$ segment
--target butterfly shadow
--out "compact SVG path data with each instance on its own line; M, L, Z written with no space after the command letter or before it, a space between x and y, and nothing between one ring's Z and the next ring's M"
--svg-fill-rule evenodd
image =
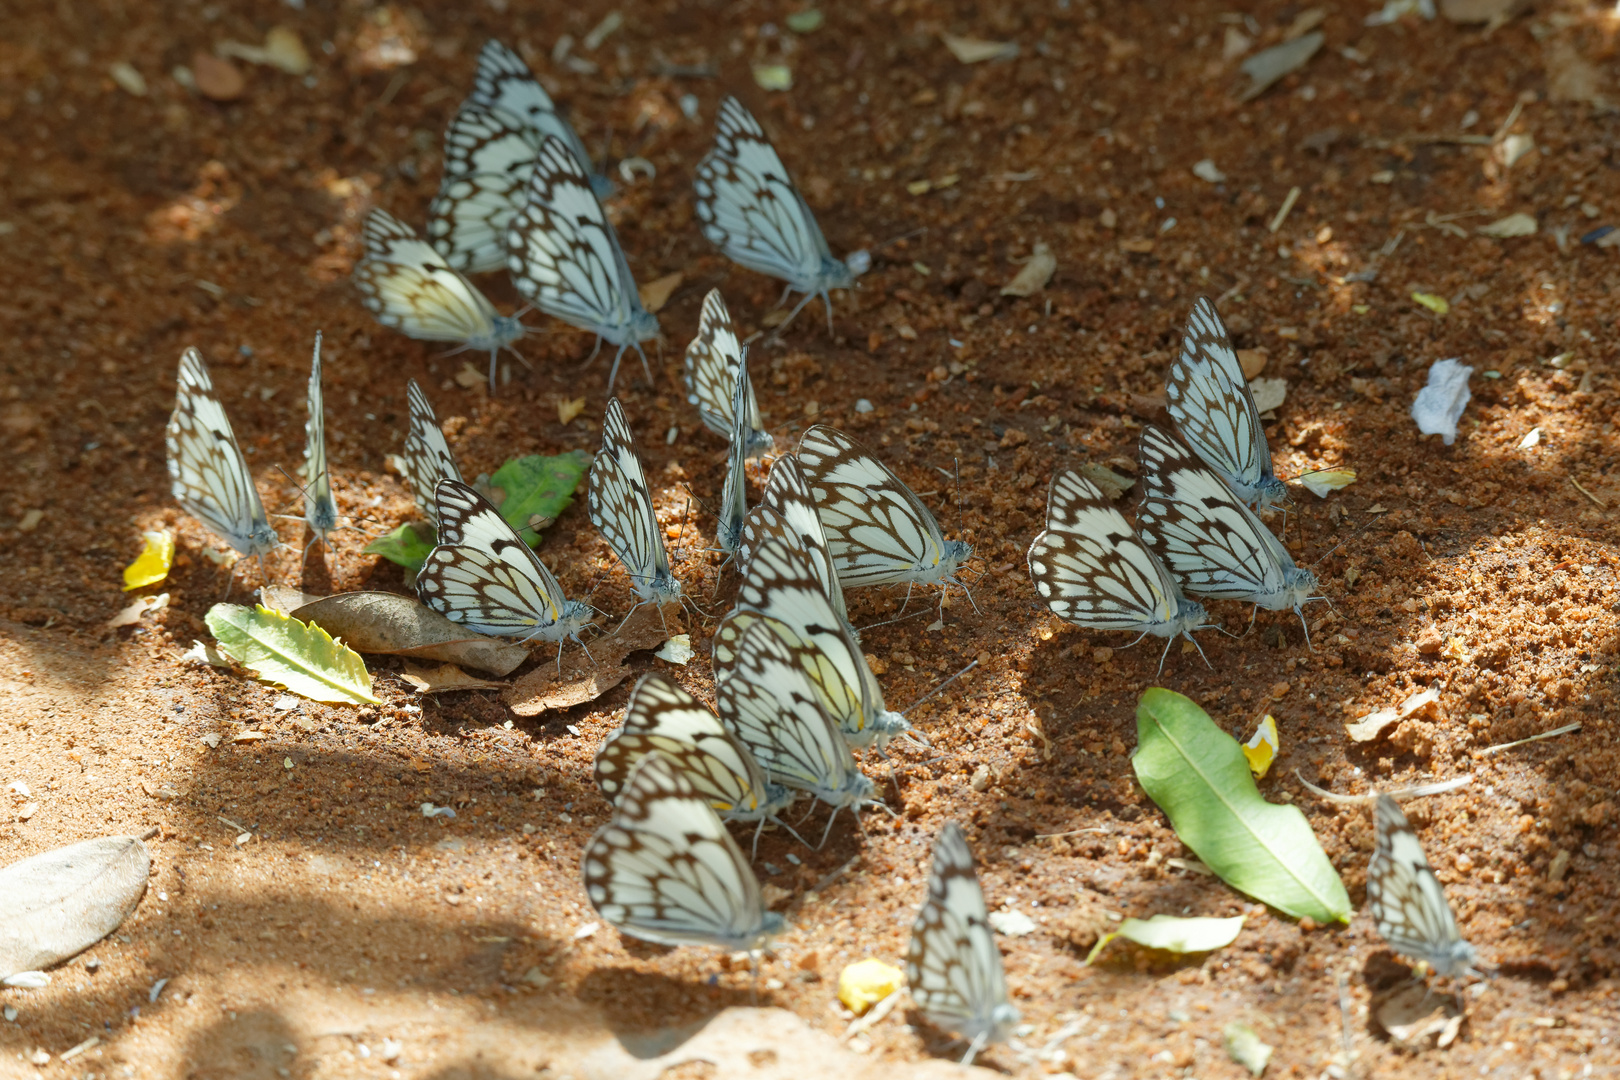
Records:
M635 967L598 966L579 985L575 996L580 1003L594 1007L624 1049L636 1058L645 1060L667 1054L700 1033L714 1018L727 1008L770 1005L770 992L762 987L755 993L747 966L721 971L730 965L723 953L706 953L701 967L709 973L696 980L673 977ZM630 955L638 959L654 959L675 951L669 947L651 945L621 934L620 941ZM639 1018L658 1017L662 1022L652 1026Z
M906 1020L923 1044L924 1052L931 1057L960 1063L972 1044L971 1040L934 1025L919 1008L913 1005L906 1008ZM971 1063L975 1067L986 1071L1013 1075L1013 1070L997 1063L992 1059L997 1049L995 1045L986 1045L974 1052Z

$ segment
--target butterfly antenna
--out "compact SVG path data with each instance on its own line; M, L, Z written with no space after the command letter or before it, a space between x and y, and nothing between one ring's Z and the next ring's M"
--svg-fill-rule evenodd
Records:
M986 1033L980 1033L970 1044L960 1064L964 1066L971 1065L976 1056L986 1045L988 1037Z
M910 616L897 616L896 618L882 621L865 626L858 629L857 633L862 634L871 629L916 618L926 614L928 609L924 609Z
M824 830L824 833L820 843L813 849L818 851L823 848L830 834L830 830L838 812L841 807L834 807ZM857 821L859 820L857 814Z
M1376 514L1353 533L1336 544L1311 564L1311 569L1347 543L1359 536L1379 520Z
M910 706L900 714L904 716L917 707L935 696L953 682L969 672L979 664L978 659L974 659L970 664L940 683L921 697L912 702Z

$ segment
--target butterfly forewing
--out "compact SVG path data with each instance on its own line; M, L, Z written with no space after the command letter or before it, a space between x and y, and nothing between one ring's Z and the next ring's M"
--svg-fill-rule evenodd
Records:
M506 264L505 234L513 214L524 199L542 137L510 113L475 100L464 102L446 130L444 146L444 171L438 193L428 211L427 236L449 265L466 274L503 268Z
M590 467L589 516L627 570L638 596L661 604L679 600L681 587L674 579L642 465L636 451L634 438L618 398L611 398L604 417L602 448Z
M508 47L493 39L483 47L470 101L501 110L527 126L536 149L548 137L558 138L575 159L595 194L604 198L613 191L611 181L595 173L588 153L573 127L564 117L522 59Z
M588 899L603 919L627 935L667 945L702 944L730 950L756 950L785 928L783 917L766 909L758 881L741 851L707 801L668 759L656 752L646 756L634 768L616 806L612 821L597 832L584 852L583 875Z
M599 787L610 801L616 801L637 762L655 750L670 759L722 817L750 821L774 813L782 807L770 805L764 775L750 752L732 737L713 712L661 673L653 672L644 676L634 689L621 727L604 741L596 756L594 774Z
M1280 505L1288 500L1284 486L1276 479L1259 412L1225 328L1211 300L1200 297L1189 316L1178 357L1171 365L1166 385L1167 407L1181 435L1198 455L1228 481L1241 500L1251 505Z
M181 506L246 557L263 556L279 545L224 409L214 389L207 366L196 349L187 348L179 363L176 407L166 428L167 463L172 483L172 493Z
M407 386L410 424L402 455L406 478L418 507L432 523L437 523L436 489L441 479L463 480L461 474L428 399L415 380L410 379Z
M337 525L338 515L332 493L326 455L324 428L324 402L322 389L321 334L317 331L307 395L305 489L305 516L309 529L324 540Z
M578 638L578 631L590 621L589 609L580 602L566 600L556 579L489 502L473 488L457 480L442 479L436 493L439 544L429 554L415 582L421 600L450 619L483 634L561 642L564 637Z
M753 396L747 369L747 359L745 351L739 358L732 393L733 409L728 448L727 469L723 488L717 528L717 542L722 552L733 553L738 551L747 510L746 475L746 461L749 454L749 432L746 404Z
M795 456L785 454L773 464L758 507L749 513L743 530L742 561L745 569L751 560L753 553L766 538L782 536L796 541L809 557L814 572L836 613L847 622L847 611L841 583L833 563L827 539L811 491Z
M1019 1018L1019 1012L1009 1003L1001 956L988 921L985 903L966 837L958 824L946 824L934 842L927 897L914 923L906 959L907 984L914 1000L930 1021L960 1033L978 1045L1004 1038Z
M1032 543L1026 560L1038 595L1055 614L1072 623L1097 629L1137 630L1169 638L1201 625L1204 614L1201 605L1186 599L1170 574L1138 538L1121 513L1093 483L1077 473L1065 470L1054 478L1049 495L1046 528Z
M742 361L742 348L719 290L714 288L706 296L702 306L698 331L686 349L684 373L689 402L697 406L702 421L709 429L729 438L731 434L733 414L732 399L736 383L736 372ZM750 384L747 394L748 447L751 456L768 451L774 443L770 434L762 429L757 400Z
M617 234L592 189L585 173L561 140L549 136L541 148L523 206L512 217L506 236L508 263L515 289L543 311L619 347L608 381L610 390L624 349L657 336L658 320L643 307Z
M1375 801L1375 851L1369 867L1367 886L1368 904L1380 934L1398 953L1427 963L1442 977L1469 973L1477 957L1475 948L1462 939L1441 885L1429 865L1420 842L1395 800L1384 793Z
M971 547L962 541L946 541L934 516L914 493L868 449L838 430L819 424L804 433L798 451L799 462L812 491L838 574L845 588L892 583L924 584L953 582L956 568L971 555Z
M832 257L818 223L756 119L734 98L728 97L721 103L715 146L697 167L697 212L705 236L732 260L748 268L786 281L793 290L826 298L831 289L850 288L854 278L846 264ZM831 328L830 300L827 317Z

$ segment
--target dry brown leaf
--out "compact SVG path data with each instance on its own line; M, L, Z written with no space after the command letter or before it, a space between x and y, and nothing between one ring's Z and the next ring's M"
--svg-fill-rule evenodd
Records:
M432 668L406 663L401 677L413 685L419 693L426 694L475 689L503 689L510 684L482 679L469 675L453 664L445 664Z
M642 305L650 313L658 313L668 301L673 292L683 281L683 273L677 271L663 276L639 286L638 291Z
M1517 13L1529 7L1530 0L1440 0L1440 12L1449 21L1462 24L1486 23L1496 25L1503 25Z
M1057 262L1049 247L1043 242L1037 242L1031 256L1011 281L1001 289L1001 296L1028 297L1045 288L1055 271Z
M321 596L304 593L300 590L285 586L270 584L261 587L258 600L265 607L283 614L287 614L320 600Z
M352 648L363 653L402 655L419 659L445 661L504 677L530 658L530 652L523 647L472 632L408 597L390 593L361 591L330 596L289 613L293 618L314 622Z
M1434 1047L1444 1048L1456 1039L1465 1015L1456 996L1435 994L1431 988L1423 985L1408 985L1393 994L1376 1007L1377 1021L1397 1045L1410 1052L1416 1053Z
M961 63L970 64L991 60L1015 58L1019 52L1019 46L1013 42L990 41L942 33L941 38L956 59Z
M460 370L455 373L454 379L457 384L469 390L485 386L488 378L487 374L469 361L464 361Z
M1241 66L1242 72L1249 77L1250 83L1240 94L1238 100L1247 101L1257 97L1278 80L1304 66L1321 47L1326 37L1321 31L1314 31L1267 49L1248 58Z
M1357 742L1368 742L1377 738L1391 725L1421 714L1428 715L1433 713L1439 698L1439 691L1433 688L1428 688L1410 696L1397 707L1390 707L1378 710L1356 721L1347 723L1346 728L1351 740Z
M575 399L558 399L557 406L559 421L562 425L566 425L580 415L586 405L586 398L582 396Z
M1269 356L1268 350L1264 348L1240 349L1235 351L1243 373L1245 380L1253 379L1264 370Z
M236 743L261 741L271 737L269 733L257 730L246 730L233 735L231 742Z
M1079 473L1094 484L1111 499L1118 499L1134 485L1135 481L1116 472L1101 464L1087 461L1076 468Z
M108 629L115 629L138 623L141 617L148 612L161 610L169 605L169 593L163 593L158 595L138 598L128 606L122 609L105 624Z
M666 609L662 614L650 603L641 607L614 632L590 643L589 654L576 645L562 655L560 676L557 663L547 662L515 681L505 698L515 714L529 718L549 710L567 708L596 699L629 677L631 670L623 661L633 652L655 648L673 635L685 632L677 608Z

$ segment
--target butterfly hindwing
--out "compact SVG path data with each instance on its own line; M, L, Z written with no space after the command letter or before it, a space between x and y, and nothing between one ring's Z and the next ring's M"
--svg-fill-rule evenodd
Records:
M604 417L602 447L591 466L588 500L590 517L626 569L638 596L662 604L680 600L680 583L674 579L648 485L620 399L611 398Z
M559 139L575 159L595 194L604 198L612 192L612 182L593 171L590 157L578 135L521 58L512 50L495 39L486 43L481 52L470 101L502 111L522 122L532 135L533 144L537 149L548 136Z
M697 332L685 351L684 373L689 402L697 406L702 422L711 430L730 439L733 415L732 403L737 371L742 362L742 348L719 289L713 289L704 298ZM748 451L751 456L768 451L774 443L770 434L762 430L757 400L750 384L747 397Z
M748 373L746 350L739 357L732 392L732 419L729 437L727 464L717 526L717 544L722 551L733 554L739 550L744 522L747 513L746 462L749 455L749 428L746 405L753 395Z
M326 454L324 419L324 400L322 388L321 333L317 332L313 353L307 396L305 485L305 518L310 530L325 542L328 534L337 527L338 515L332 493Z
M848 617L842 586L832 559L826 535L811 491L795 455L782 455L772 466L759 505L749 512L744 524L742 544L742 564L746 569L759 545L771 537L785 537L802 547L835 612L847 623Z
M402 454L406 479L419 509L427 516L430 522L437 523L436 489L441 478L462 481L462 476L427 397L415 380L411 378L407 385L409 428Z
M1396 801L1387 794L1379 794L1375 804L1375 851L1368 870L1367 891L1369 907L1381 935L1398 953L1426 962L1441 976L1461 975L1470 971L1478 955L1472 945L1462 939L1442 886L1430 867L1419 840Z
M166 428L166 453L173 494L182 507L246 557L262 556L279 546L279 538L270 524L253 480L224 409L214 389L206 363L195 348L186 349L179 363L176 407Z

